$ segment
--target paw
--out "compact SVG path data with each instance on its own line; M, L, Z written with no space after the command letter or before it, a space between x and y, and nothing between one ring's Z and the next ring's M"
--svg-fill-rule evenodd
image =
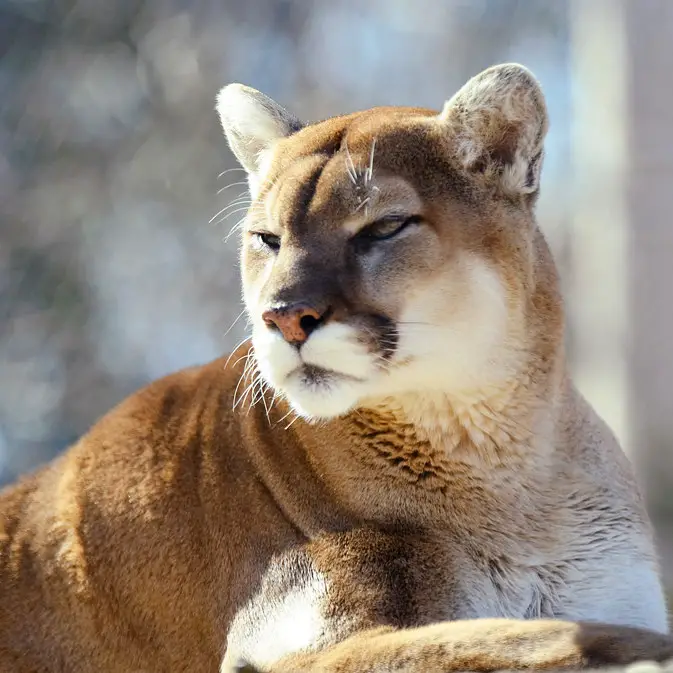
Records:
M621 665L647 661L652 662L662 662L673 660L673 640L671 636L643 629L586 623L581 623L576 634L576 641L586 661L588 666Z

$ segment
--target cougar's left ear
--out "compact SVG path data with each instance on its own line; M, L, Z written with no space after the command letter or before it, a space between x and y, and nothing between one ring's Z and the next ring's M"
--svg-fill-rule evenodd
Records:
M455 140L458 157L467 171L482 174L488 179L495 181L498 187L510 195L534 194L538 191L543 154L543 145L548 126L548 117L543 93L536 79L529 70L519 64L504 64L489 68L470 80L446 103L439 119L448 125Z
M251 191L254 197L259 186L260 172L265 152L276 140L290 135L302 127L302 123L273 100L253 88L234 83L224 87L217 96L217 111L231 150L247 172Z

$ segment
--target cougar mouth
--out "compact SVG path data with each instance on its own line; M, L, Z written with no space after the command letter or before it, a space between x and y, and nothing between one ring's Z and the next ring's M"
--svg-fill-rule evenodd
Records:
M320 385L327 383L333 378L336 373L327 369L313 365L304 365L301 369L300 377L305 384Z
M267 382L287 399L296 411L306 418L324 419L337 417L348 412L363 399L385 389L383 382L389 373L397 346L397 333L392 320L373 321L370 315L346 322L334 320L316 329L299 349L286 342L280 335L258 325L253 335L256 358L263 376Z
M291 377L297 377L302 384L311 387L327 387L329 384L339 380L344 381L363 382L364 379L312 364L304 364L289 376Z

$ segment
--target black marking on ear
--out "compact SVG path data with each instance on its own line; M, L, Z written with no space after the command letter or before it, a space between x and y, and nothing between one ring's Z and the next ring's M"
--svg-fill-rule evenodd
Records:
M536 187L536 183L539 179L539 165L543 155L542 149L539 153L532 158L529 164L525 184L525 188L531 188Z
M481 155L468 166L468 170L478 173L484 173L489 166L489 156L483 152Z
M305 126L300 120L296 119L292 119L288 125L288 136L292 135L298 131L302 130Z

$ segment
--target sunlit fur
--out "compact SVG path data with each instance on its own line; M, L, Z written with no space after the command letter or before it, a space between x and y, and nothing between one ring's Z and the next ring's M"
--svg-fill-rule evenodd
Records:
M382 454L380 468L400 474L399 464L415 474L414 462L443 464L447 474L469 468L471 476L499 493L526 485L527 492L563 474L570 480L566 486L537 492L532 510L564 511L569 521L584 517L567 489L590 493L591 502L620 485L640 503L636 486L613 436L571 384L565 359L564 311L557 269L534 215L548 120L543 95L532 75L519 65L491 68L470 81L437 112L414 108L377 108L299 128L296 118L258 92L244 87L225 87L219 98L220 116L232 150L250 173L252 204L240 227L244 301L252 328L252 383L242 383L245 392L267 386L295 412L315 429L355 425L400 444ZM563 602L570 617L600 618L667 631L666 613L649 531L642 530L630 540L629 563L638 585L639 601L619 589L623 564L611 563L612 573L604 571L606 557L623 555L618 529L590 520L582 530L597 539L609 535L611 542L599 555L585 539L586 565L567 595L541 595L540 601ZM261 318L269 307L291 300L321 307L328 317L298 350ZM390 217L413 221L390 239L360 246L359 235ZM266 247L257 232L279 236L280 247ZM623 523L640 518L639 505L630 504ZM395 329L376 333L378 319L388 321ZM519 578L525 594L530 580ZM260 392L251 401L266 399Z
M267 97L241 85L224 87L217 104L229 144L248 172L251 195L238 197L213 220L247 214L235 231L241 236L242 285L254 342L243 341L231 355L155 380L116 406L53 462L0 492L0 671L33 672L261 670L265 673L344 673L574 669L673 658L652 531L634 473L613 434L574 387L565 362L563 306L556 267L534 216L546 116L540 87L523 67L509 64L489 69L467 84L441 111L381 107L304 126Z
M429 410L437 399L447 395L456 403L489 400L530 365L523 354L531 326L525 324L526 283L512 282L512 269L504 269L496 255L502 251L502 241L493 246L480 244L483 231L469 237L474 221L456 219L466 211L446 209L446 200L460 201L449 192L429 204L413 182L401 175L393 176L385 160L398 149L386 136L391 127L365 121L350 141L343 135L343 157L335 173L334 165L322 188L349 205L340 222L329 222L334 235L334 249L344 245L342 232L350 234L385 213L399 211L412 214L434 208L434 225L407 235L407 249L390 254L384 244L361 260L359 290L364 297L373 286L377 296L370 297L382 313L394 320L399 335L392 358L367 348L359 338L363 327L350 322L347 315L316 330L299 352L261 320L282 260L262 253L244 234L243 251L244 296L253 331L254 351L259 374L307 420L334 418L362 406L422 409L426 397ZM470 171L494 142L506 145L503 139L514 127L517 137L499 151L512 153L512 164L501 175L488 165L477 178L487 193L495 186L524 200L537 189L546 119L542 97L524 70L507 73L487 73L473 81L448 102L440 115L414 110L400 124L446 144L456 170ZM287 185L301 183L303 165L311 163L310 155L302 151L292 163L292 151L282 139L296 132L297 120L254 90L236 85L221 92L218 106L232 147L248 170L254 204L243 224L243 230L268 229L280 232ZM514 230L496 235L519 256L514 274L535 275L534 262L521 254L519 238L530 236ZM319 380L308 378L301 371L308 364L327 370ZM331 245L320 231L321 242L313 244L309 234L300 243L310 256L312 245ZM472 216L499 221L507 207ZM512 227L526 225L525 207L522 214L509 215ZM400 270L383 278L380 270L391 264ZM254 141L242 139L254 136L254 124L261 128ZM404 256L414 251L409 263L405 268ZM476 113L468 116L464 110L471 105ZM469 235L455 234L462 227ZM530 175L525 166L535 166Z

